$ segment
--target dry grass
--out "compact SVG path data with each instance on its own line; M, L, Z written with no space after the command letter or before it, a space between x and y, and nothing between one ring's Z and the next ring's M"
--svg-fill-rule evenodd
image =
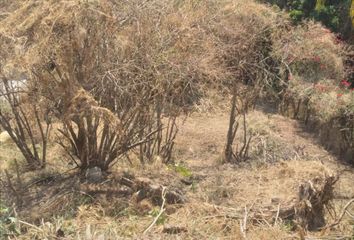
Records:
M14 164L13 160L15 160L15 158L18 162L22 162L24 161L23 157L20 152L15 146L13 143L9 142L7 143L0 143L0 156L1 162L0 169L2 173L3 171L4 170L10 168L14 170Z
M341 173L341 178L336 185L334 205L338 212L342 209L347 199L354 196L352 185L354 174L351 169L337 163L334 157L314 142L313 138L303 131L296 121L291 121L279 115L267 115L259 111L250 114L249 120L253 130L261 133L265 136L278 136L275 141L285 144L291 149L300 144L306 144L307 159L296 157L290 160L285 153L282 159L271 163L264 161L260 163L255 159L248 164L237 166L219 164L218 157L223 148L224 130L228 124L224 114L220 113L212 117L199 114L191 116L184 124L178 141L179 145L175 157L177 161L182 161L192 174L193 183L189 186L183 184L179 181L186 178L171 167L167 167L158 161L143 168L139 164L133 167L122 163L109 178L107 182L99 186L79 182L71 177L66 180L56 180L51 188L52 193L38 201L39 206L21 213L20 218L33 224L33 219L41 219L44 215L32 216L36 212L47 212L44 222L37 222L37 228L20 224L27 232L19 239L54 237L59 229L65 232L67 239L114 239L118 237L122 239L174 239L178 238L189 239L241 239L240 218L242 222L244 206L250 211L257 211L270 207L276 210L279 205L284 206L296 198L299 184L327 173ZM148 235L142 234L152 221L159 208L148 201L137 203L131 198L118 194L121 188L118 181L123 171L131 175L147 177L170 188L181 188L188 200L184 205L168 205L163 217L163 224L156 224ZM292 231L293 223L279 220L277 224L263 220L259 223L248 220L247 235L249 239L299 239L299 233ZM347 216L339 225L324 235L350 235L353 229ZM181 227L187 231L174 236L161 232L165 224ZM38 185L36 190L47 188L46 185ZM312 236L319 236L320 232L307 233ZM333 219L327 214L327 218L330 223ZM56 193L55 188L62 189ZM207 148L212 144L215 148ZM199 127L194 127L197 122Z
M80 91L89 103L89 111L94 107L106 110L107 116L123 114L115 108L133 109L134 104L143 102L153 109L155 102L149 106L141 96L147 93L154 95L151 87L165 98L165 102L181 105L184 111L198 110L186 119L178 118L179 133L173 157L177 165L164 165L158 156L152 164L142 166L132 152L131 163L122 159L110 169L111 173L102 184L86 184L84 177L76 172L71 172L63 153L56 145L48 149L48 170L21 174L25 186L23 199L28 203L11 213L18 221L14 223L21 231L20 239L54 239L63 233L67 239L242 239L245 233L242 229L245 207L250 211L258 211L268 207L275 209L296 199L299 184L326 173L342 173L336 187L334 203L338 213L346 199L354 197L352 185L354 178L353 169L340 164L334 156L317 144L314 137L303 130L303 125L276 114L266 114L258 109L247 115L250 133L254 135L249 161L238 165L220 165L229 121L224 107L228 102L229 85L236 79L264 84L275 84L300 98L313 83L326 82L333 87L343 76L342 47L333 43L333 34L324 34L321 26L309 22L305 27L293 28L282 13L252 1L231 0L223 1L169 1L165 0L135 1L39 1L27 0L8 17L0 17L1 63L1 72L15 77L26 71L30 80L39 81L44 97L50 97L52 103L63 104L64 117L68 115L68 108L79 115L85 112L80 107L70 108L71 101ZM180 189L189 201L180 205L168 205L160 220L147 235L142 234L156 216L160 208L147 199L138 203L135 195L118 182L124 174L146 177L157 183L172 189ZM250 239L299 239L299 233L293 230L294 224L279 219L276 223L248 219L246 235ZM326 106L325 110L318 113L333 116L338 100L332 92L314 96L312 106ZM11 169L11 162L17 155L12 144L0 145L0 170ZM323 234L352 235L353 222L346 217L339 225ZM165 224L184 228L184 232L174 235L162 233ZM53 60L65 74L51 72ZM353 102L351 92L342 97L345 104ZM322 68L314 57L320 57L326 68ZM292 81L285 77L286 70L292 72ZM180 182L185 179L192 181L189 186ZM269 64L264 58L275 60ZM51 142L59 139L51 135ZM328 109L328 101L334 105ZM11 196L5 198L9 204ZM321 235L315 232L308 235ZM7 5L12 12L13 6Z

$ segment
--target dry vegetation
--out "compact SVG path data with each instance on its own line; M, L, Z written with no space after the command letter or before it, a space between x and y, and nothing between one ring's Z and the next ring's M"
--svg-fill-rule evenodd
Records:
M354 237L353 201L354 193L353 184L354 124L354 93L347 87L345 60L352 50L341 43L336 43L334 35L318 24L309 21L300 26L293 26L285 13L253 1L232 0L218 1L185 0L177 1L158 0L146 1L95 0L90 1L24 0L0 2L0 125L4 131L0 137L1 200L0 205L0 238L11 239L310 239L350 239ZM298 121L277 115L277 111Z

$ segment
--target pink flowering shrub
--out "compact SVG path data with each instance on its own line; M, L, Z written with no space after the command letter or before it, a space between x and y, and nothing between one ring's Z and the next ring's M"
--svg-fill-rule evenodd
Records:
M343 57L345 53L344 44L335 40L338 38L335 35L319 24L308 22L305 27L301 26L295 27L292 31L288 31L279 41L274 43L274 51L275 57L279 58L283 65L284 69L286 68L291 71L292 75L296 75L304 81L315 83L323 79L333 79L334 81L338 81L344 77L344 72Z

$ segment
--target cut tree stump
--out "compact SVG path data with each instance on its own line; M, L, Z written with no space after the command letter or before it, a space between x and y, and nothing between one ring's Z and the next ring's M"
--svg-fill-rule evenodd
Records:
M334 197L334 184L338 181L338 177L334 176L327 176L324 178L316 178L311 181L304 183L299 186L298 201L294 208L296 221L298 225L307 230L317 230L325 226L325 207L330 205Z
M280 204L280 200L274 201L268 206L264 206L258 209L249 209L247 218L255 224L262 222L265 222L269 224L274 224L279 220L287 220L294 221L299 230L308 231L319 230L326 225L324 216L326 207L330 207L331 201L334 197L333 192L334 186L338 179L336 176L326 176L324 177L317 177L312 180L300 184L297 198L290 202L286 203ZM233 208L211 205L213 208L217 208L221 214L215 217L226 217L240 219L244 218L244 209L240 208Z

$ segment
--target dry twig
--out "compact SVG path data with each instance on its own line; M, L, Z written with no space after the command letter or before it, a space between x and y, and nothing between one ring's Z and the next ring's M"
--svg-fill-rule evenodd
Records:
M244 222L240 221L240 229L244 239L246 240L247 238L246 232L247 230L247 225L248 211L246 206L245 208L245 212L243 220L243 221Z
M164 212L165 211L165 207L166 197L165 199L166 193L166 187L163 187L161 195L163 202L162 201L161 207L159 213L154 219L152 223L144 230L143 234L145 234L149 231L151 230L151 229L155 224L160 217Z
M347 210L352 203L354 202L354 198L350 200L344 207L341 214L338 219L331 224L328 225L323 228L323 231L325 231L325 230L333 227L339 224L345 215L345 214L347 211Z

